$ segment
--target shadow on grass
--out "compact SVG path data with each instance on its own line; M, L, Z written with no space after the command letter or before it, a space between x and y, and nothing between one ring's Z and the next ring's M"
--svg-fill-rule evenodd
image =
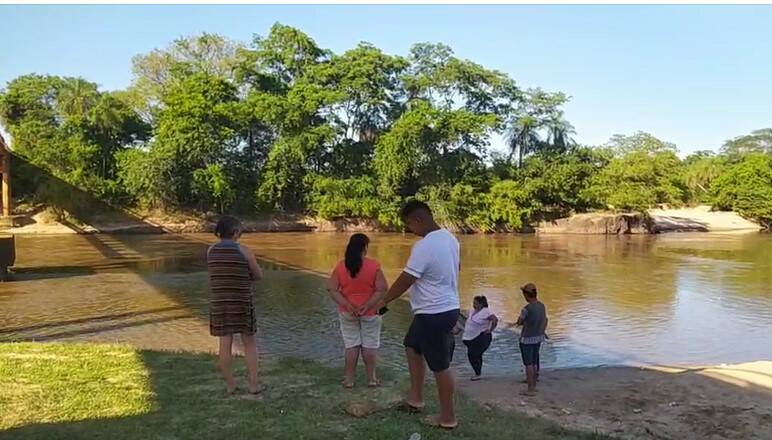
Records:
M33 424L0 431L0 439L121 439L125 438L164 439L252 438L258 439L408 439L412 433L420 433L423 439L446 438L447 433L422 425L420 416L402 413L391 408L399 400L405 385L398 374L386 369L381 371L383 386L377 389L361 387L348 391L341 388L339 370L324 367L311 361L285 359L262 366L267 390L257 398L243 393L227 397L215 370L215 359L212 355L146 351L139 351L142 361L149 374L152 402L144 414L122 417ZM570 433L546 422L483 407L463 399L460 403L461 427L453 434L453 438L585 439L600 438L594 435ZM365 417L349 416L352 407L364 408ZM434 399L428 401L429 410L436 410ZM243 368L239 360L237 371L243 378Z

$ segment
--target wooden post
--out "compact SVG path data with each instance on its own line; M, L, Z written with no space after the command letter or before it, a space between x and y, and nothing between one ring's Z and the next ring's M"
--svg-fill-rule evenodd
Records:
M6 150L0 150L0 160L2 167L0 171L2 174L2 217L10 217L12 209L11 202L12 204L11 193L11 185L10 181L11 177L10 168L10 153Z
M0 136L0 174L2 174L2 188L0 198L0 202L2 202L2 209L1 216L5 218L10 218L12 211L11 184L10 179L11 181L11 152L2 136Z

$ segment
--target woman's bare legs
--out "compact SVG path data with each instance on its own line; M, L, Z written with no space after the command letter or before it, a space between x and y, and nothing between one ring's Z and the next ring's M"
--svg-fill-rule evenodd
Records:
M248 372L248 391L254 394L260 392L260 387L258 381L258 359L256 343L256 339L254 334L241 334L242 343L244 344L245 359Z
M362 355L364 363L365 364L368 383L369 386L376 386L378 383L376 373L377 353L378 349L366 348L362 347Z
M357 347L347 348L345 350L344 386L348 388L353 387L355 379L355 374L356 366L358 362L361 346L355 346Z
M236 389L236 384L232 369L232 345L233 339L232 335L219 337L219 359L218 366L225 381L228 393L233 393Z

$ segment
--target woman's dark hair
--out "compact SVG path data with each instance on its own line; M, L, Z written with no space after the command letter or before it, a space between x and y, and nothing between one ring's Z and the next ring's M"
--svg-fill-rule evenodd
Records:
M215 235L221 239L232 239L241 228L241 222L235 217L226 215L221 217L218 221L215 227Z
M365 234L358 233L351 236L345 252L345 266L349 273L351 278L355 278L361 269L363 262L363 258L362 254L369 244L369 239Z
M475 296L473 300L476 302L479 302L480 305L482 305L482 307L487 308L488 306L488 302L486 296L482 295L478 296Z

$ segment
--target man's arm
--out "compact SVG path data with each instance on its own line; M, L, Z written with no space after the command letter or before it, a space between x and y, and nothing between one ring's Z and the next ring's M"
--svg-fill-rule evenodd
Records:
M403 271L397 279L387 291L375 295L360 309L360 313L364 313L378 306L384 306L404 294L415 282L417 278Z

